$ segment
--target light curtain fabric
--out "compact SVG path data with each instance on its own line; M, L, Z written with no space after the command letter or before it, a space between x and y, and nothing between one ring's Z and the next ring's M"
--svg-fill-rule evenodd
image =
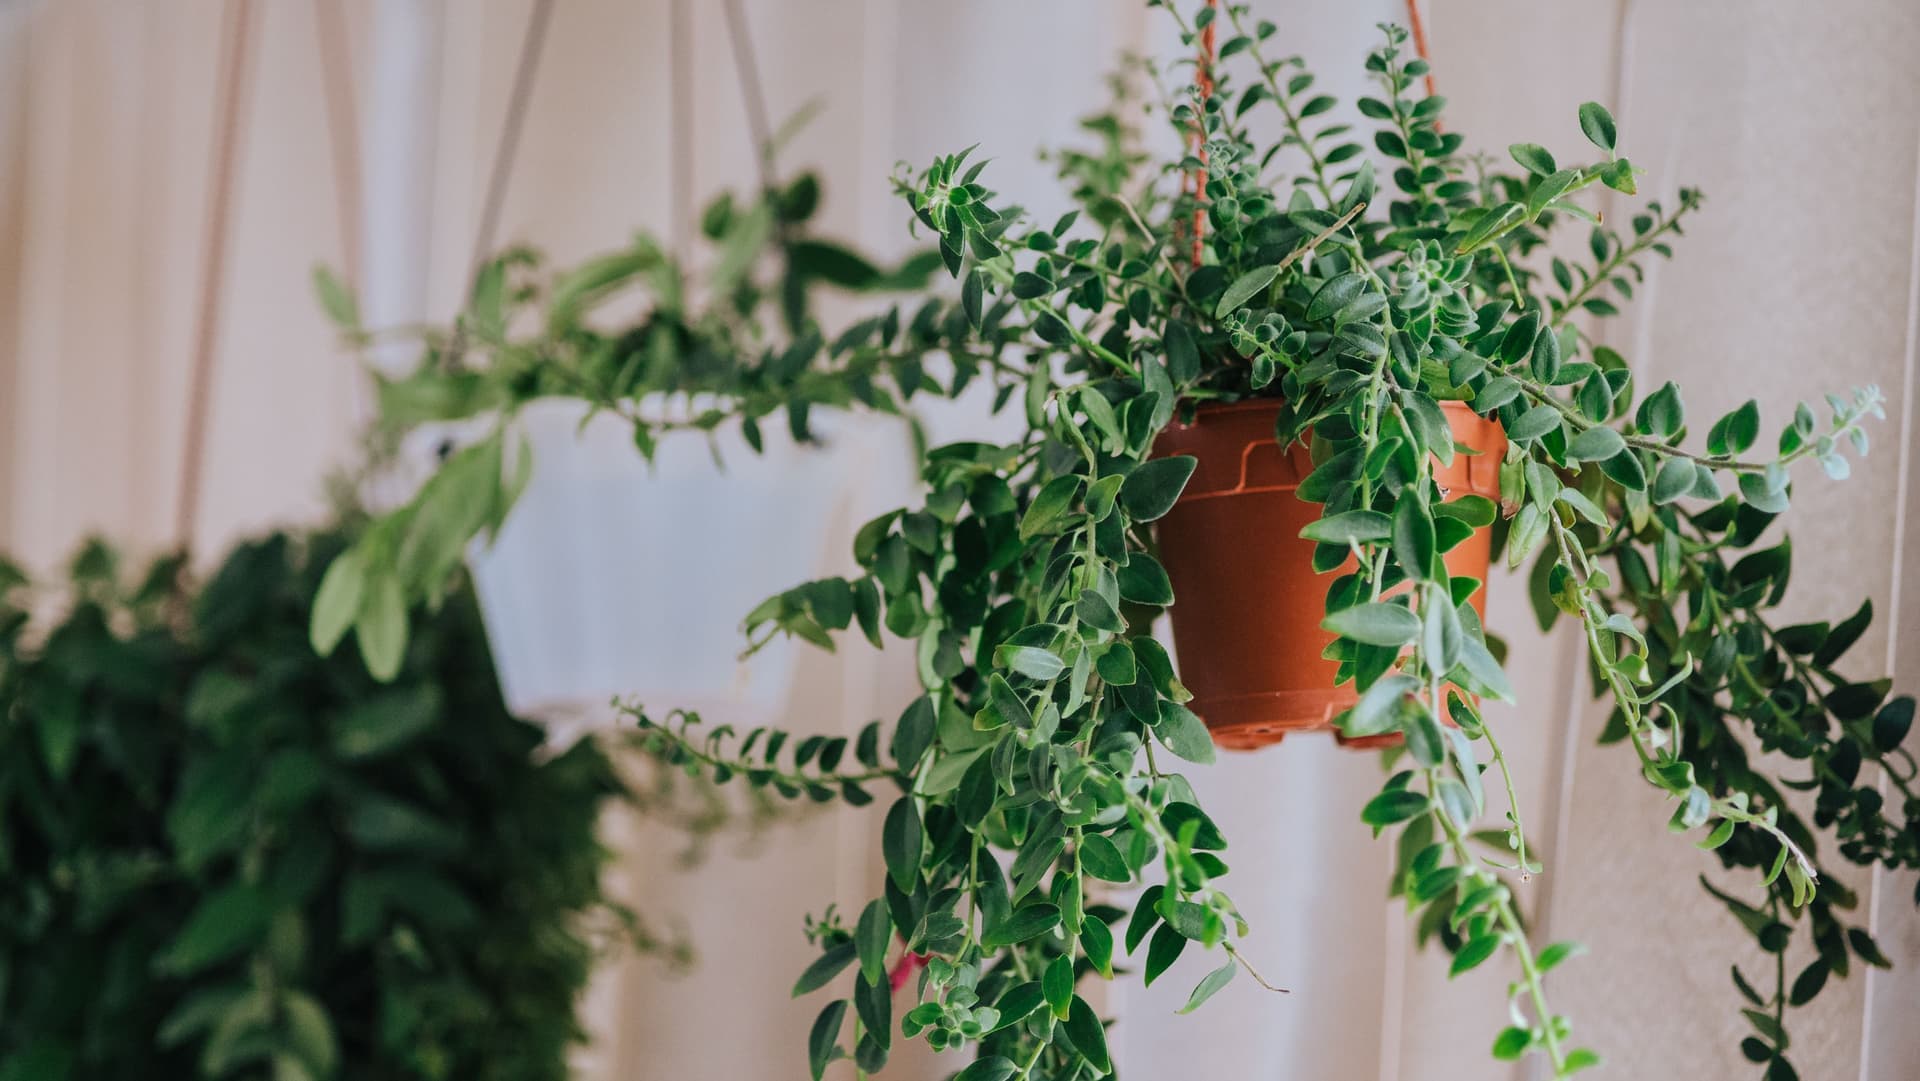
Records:
M1697 182L1712 198L1673 262L1656 267L1634 314L1611 333L1643 379L1679 378L1704 415L1756 394L1771 419L1814 390L1870 380L1889 390L1894 415L1848 485L1805 493L1793 533L1804 558L1791 607L1822 619L1870 593L1888 669L1920 672L1920 583L1899 566L1917 482L1901 464L1911 446L1920 93L1907 59L1920 50L1920 10L1904 2L1602 0L1573 9L1514 0L1431 1L1428 23L1453 126L1496 155L1515 136L1575 150L1574 107L1592 97L1611 105L1650 192ZM173 542L194 292L202 257L221 5L205 0L0 0L0 525L7 547L49 568L90 528L157 549ZM367 395L309 294L308 268L364 243L370 311L446 318L463 289L479 206L531 0L343 0L348 60L368 156L363 223L341 220L313 2L259 0L220 331L204 500L193 536L204 557L241 532L320 513L323 474L350 458ZM1379 778L1372 759L1300 739L1223 763L1204 778L1232 838L1233 893L1257 928L1247 949L1286 997L1238 981L1194 1016L1171 1016L1200 971L1191 960L1150 990L1124 980L1108 993L1119 1063L1135 1077L1180 1076L1198 1055L1219 1075L1278 1081L1425 1081L1510 1075L1484 1058L1508 973L1488 969L1456 982L1410 947L1402 916L1383 898L1388 852L1367 840L1356 812ZM995 185L1041 211L1060 206L1035 147L1072 142L1121 52L1174 53L1164 24L1117 0L815 0L745 4L776 118L815 98L825 107L783 157L823 172L829 230L890 255L910 246L885 179L894 165L981 142ZM1490 621L1510 639L1523 707L1502 718L1530 784L1525 818L1547 845L1548 873L1520 889L1536 920L1596 948L1558 979L1559 1000L1624 1077L1746 1077L1725 961L1744 941L1691 882L1710 862L1659 830L1666 811L1619 753L1598 747L1576 642L1537 635L1518 582L1495 581ZM816 1004L785 995L806 956L801 915L865 899L879 884L873 815L826 810L680 872L677 837L629 818L609 822L618 890L695 935L703 960L680 978L643 959L610 962L590 997L582 1079L793 1077ZM560 0L502 216L501 240L534 242L564 262L619 243L633 226L669 230L676 174L696 193L754 182L751 153L719 4L685 4L692 157L675 157L671 95L675 35L669 0ZM1920 1072L1920 933L1909 880L1855 878L1898 968L1832 986L1795 1032L1808 1081L1905 1081ZM910 657L856 649L803 659L781 718L806 730L850 732L911 696ZM1332 4L1256 2L1344 98L1376 22L1401 15L1393 0ZM943 437L982 430L981 409L963 406L934 418ZM907 1053L889 1077L935 1077L954 1066Z

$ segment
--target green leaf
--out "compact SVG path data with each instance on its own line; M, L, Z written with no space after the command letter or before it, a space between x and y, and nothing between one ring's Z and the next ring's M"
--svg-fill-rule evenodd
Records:
M962 290L962 307L970 326L978 330L982 325L985 281L983 273L977 269L968 274Z
M317 655L329 656L344 634L356 621L365 591L366 565L364 552L356 546L339 554L328 567L314 600L310 628L310 644Z
M870 1040L882 1052L893 1049L893 982L883 975L877 979L869 979L863 974L852 984L852 1006L856 1018L866 1025L866 1032L862 1037L862 1045Z
M1361 813L1362 822L1377 829L1413 818L1428 811L1432 806L1432 801L1426 794L1403 788L1394 788L1381 792L1366 804Z
M1413 580L1426 580L1432 577L1436 544L1435 526L1424 501L1413 489L1404 490L1395 506L1392 529L1392 548L1395 559Z
M1578 1071L1602 1065L1601 1055L1587 1048L1578 1048L1568 1053L1566 1057L1567 1071L1569 1075Z
M1140 464L1127 477L1120 494L1121 505L1134 521L1152 521L1164 516L1175 504L1197 465L1197 459L1189 455L1154 459Z
M1492 1045L1491 1056L1498 1061L1514 1061L1519 1059L1532 1044L1532 1034L1528 1029L1510 1026L1501 1031Z
M1637 194L1636 170L1627 159L1618 159L1608 165L1602 167L1600 171L1602 182L1608 187L1629 195Z
M1529 363L1536 374L1543 382L1554 384L1562 370L1562 355L1558 336L1551 325L1542 325L1531 343Z
M1739 490L1745 502L1758 509L1770 513L1781 513L1788 509L1789 501L1785 491L1772 486L1765 475L1756 473L1741 473L1739 479Z
M1404 697L1419 690L1419 681L1413 677L1402 673L1394 673L1377 680L1360 698L1354 707L1346 715L1341 727L1342 732L1351 738L1384 734L1399 729L1399 708Z
M912 893L920 881L920 865L925 841L919 814L912 795L905 795L895 802L884 821L882 842L884 858L893 882L902 892Z
M791 997L797 998L823 987L855 961L859 951L854 942L844 942L827 950L804 970L791 991Z
M1095 667L1101 678L1111 686L1119 687L1130 686L1136 683L1139 677L1139 668L1136 655L1128 642L1122 639L1114 639L1099 656Z
M1503 940L1499 933L1491 932L1469 941L1455 954L1449 969L1449 978L1455 977L1476 967L1491 957L1498 949Z
M1014 986L1005 992L993 1005L1000 1015L990 1032L1002 1030L1024 1021L1046 1002L1044 992L1040 981L1030 981Z
M1280 268L1279 263L1247 272L1233 281L1222 295L1215 309L1215 318L1222 318L1244 306L1270 285L1277 275Z
M1330 279L1317 290L1307 306L1307 318L1311 321L1318 322L1326 320L1349 305L1365 291L1367 279L1362 273L1350 271Z
M1812 656L1812 663L1819 667L1830 667L1854 644L1871 623L1872 615L1872 603L1869 598L1852 615L1833 627L1824 642Z
M1450 672L1461 660L1465 634L1460 618L1445 589L1435 584L1429 587L1427 598L1422 602L1424 631L1423 642L1424 658L1432 670L1442 673Z
M1605 426L1596 426L1581 432L1568 443L1567 456L1570 461L1605 461L1623 452L1627 448L1623 438L1615 429Z
M1006 668L1028 678L1038 680L1050 680L1066 669L1065 662L1052 652L1037 646L1000 646L995 652L995 665Z
M1748 449L1757 437L1760 417L1756 400L1750 399L1742 405L1719 419L1710 427L1707 442L1708 452L1715 457L1737 455Z
M1551 153L1537 143L1512 143L1509 148L1510 154L1515 161L1530 172L1542 177L1549 176L1557 171L1557 165Z
M1785 1050L1789 1045L1789 1039L1787 1034L1770 1014L1754 1009L1743 1009L1742 1013L1760 1034L1765 1037L1781 1050Z
M1061 911L1055 904L1043 902L1025 905L1011 912L1005 920L988 928L982 936L982 944L989 949L998 949L1024 942L1053 930L1061 921Z
M1559 429L1562 422L1562 413L1550 405L1542 404L1535 406L1520 416L1508 430L1508 438L1516 442L1529 442Z
M1885 970L1891 967L1891 963L1881 951L1870 934L1862 928L1850 928L1847 933L1847 938L1854 951L1865 963Z
M937 717L932 698L923 694L909 705L897 723L890 744L890 751L899 766L910 769L918 763L935 738Z
M197 904L179 932L156 959L155 964L162 971L175 976L189 976L209 966L231 958L255 946L266 934L272 915L271 901L260 888L247 885L231 885L207 895Z
M1169 925L1162 923L1154 932L1149 942L1147 960L1143 970L1144 984L1149 986L1172 965L1184 949L1189 940ZM1133 937L1130 928L1129 937Z
M1679 458L1669 458L1662 460L1655 474L1651 489L1651 496L1655 504L1662 505L1677 501L1691 491L1695 481L1695 472L1691 461Z
M1696 847L1710 851L1720 847L1730 840L1735 830L1736 824L1732 819L1723 819L1710 833L1707 838L1697 843Z
M976 1060L954 1076L953 1081L1006 1081L1019 1071L1015 1063L1001 1055Z
M878 268L857 253L835 244L816 240L800 240L788 243L786 249L789 263L795 270L834 285L850 289L864 289L877 283L882 276Z
M1469 253L1483 245L1525 210L1518 202L1509 202L1492 209L1482 215L1457 245L1455 249L1457 254ZM1531 331L1529 331L1529 344L1531 340Z
M1172 377L1177 383L1184 383L1200 375L1200 360L1198 350L1191 331L1184 322L1169 322L1164 333L1163 345L1167 366Z
M1829 964L1824 960L1815 960L1804 969L1793 982L1789 996L1789 1005L1797 1008L1805 1005L1818 995L1825 985L1831 970Z
M1344 545L1355 542L1363 544L1387 539L1391 532L1393 521L1387 514L1371 510L1353 510L1317 519L1301 530L1300 537L1318 542Z
M1585 947L1576 942L1564 941L1553 943L1540 951L1536 963L1538 970L1543 974L1552 970L1565 960L1586 952Z
M864 909L857 924L855 942L863 975L871 983L880 983L887 978L886 957L893 938L893 928L884 900L874 898Z
M335 751L345 758L370 758L398 750L440 722L445 704L445 694L437 683L412 683L372 694L364 700L350 705L338 714L332 726L332 741Z
M1461 663L1464 670L1478 686L1480 691L1501 701L1512 703L1515 699L1511 686L1502 669L1481 639L1470 634L1463 645Z
M1473 792L1462 782L1452 777L1442 776L1437 783L1437 795L1448 816L1463 828L1469 825L1477 816L1479 809Z
M1020 539L1025 540L1051 532L1070 508L1081 487L1081 480L1078 476L1067 475L1055 478L1042 488L1022 518L1019 529Z
M988 677L988 700L994 712L1004 721L1023 729L1031 727L1034 717L1025 702L1005 678L998 673L994 673Z
M1084 999L1074 995L1064 1027L1066 1035L1080 1055L1095 1068L1097 1074L1112 1073L1112 1065L1105 1039L1105 1030L1098 1017Z
M1467 494L1433 507L1434 513L1438 516L1455 518L1476 529L1491 526L1498 516L1498 506L1492 500L1480 495Z
M1062 954L1051 962L1044 971L1042 981L1043 996L1058 1020L1067 1020L1073 995L1074 981L1072 952Z
M1913 724L1916 703L1913 698L1904 696L1887 702L1875 716L1872 733L1875 748L1882 753L1892 752L1903 743Z
M846 1000L836 1000L823 1009L813 1024L808 1040L810 1069L813 1081L821 1081L827 1067L834 1059L839 1051L837 1041L847 1007Z
M1089 918L1083 926L1080 937L1082 947L1089 962L1095 970L1108 979L1113 978L1112 959L1114 943L1112 930L1101 919Z
M324 311L339 329L353 331L359 329L360 319L354 295L331 269L323 264L316 264L312 271L313 284Z
M399 580L392 573L374 573L355 622L355 628L361 656L370 674L379 682L389 682L398 674L404 659L408 634L405 600Z
M1178 1011L1181 1014L1191 1013L1231 981L1238 968L1237 962L1230 957L1221 967L1208 974L1195 988L1185 1006Z
M1125 951L1130 954L1136 950L1140 943L1159 921L1157 904L1166 891L1163 885L1155 884L1147 887L1142 891L1128 922L1124 939Z
M1421 631L1421 622L1415 614L1401 605L1385 602L1369 602L1330 614L1321 622L1323 628L1336 634L1366 644L1387 647L1397 647L1409 644Z
M1117 575L1119 591L1123 599L1140 604L1163 607L1173 603L1174 595L1171 581L1164 568L1154 557L1144 552L1134 552L1129 555L1128 562L1119 568Z
M1597 102L1586 102L1581 105L1578 112L1581 129L1591 143L1610 154L1614 151L1616 142L1616 128L1614 120L1608 110Z
M338 1058L338 1046L332 1023L323 1005L311 995L298 991L287 991L282 1003L289 1043L314 1077L326 1077L333 1074Z
M1199 764L1212 763L1215 758L1215 748L1204 722L1186 706L1169 701L1162 701L1160 705L1159 722L1154 727L1155 734L1170 751L1181 758Z
M1104 594L1092 589L1082 591L1075 607L1075 614L1081 623L1098 630L1118 633L1125 630L1125 624L1112 602Z
M1081 839L1079 853L1082 867L1087 873L1100 880L1117 883L1126 883L1132 880L1132 873L1118 848L1110 838L1101 834L1086 834Z
M1581 171L1573 168L1563 168L1536 181L1528 192L1526 207L1527 213L1532 216L1538 216L1557 198L1580 177ZM1565 270L1564 264L1559 264L1554 270L1557 280ZM1563 289L1572 290L1571 284L1563 284ZM1565 280L1570 283L1570 276Z

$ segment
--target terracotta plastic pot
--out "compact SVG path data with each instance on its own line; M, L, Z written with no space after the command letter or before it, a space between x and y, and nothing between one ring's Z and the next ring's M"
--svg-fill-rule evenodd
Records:
M1306 446L1280 447L1274 434L1279 402L1262 400L1200 407L1193 423L1168 427L1155 446L1156 455L1192 455L1198 466L1176 507L1157 524L1161 558L1174 585L1175 601L1170 613L1181 678L1196 697L1189 705L1207 724L1217 744L1227 749L1254 749L1280 741L1289 732L1331 728L1331 719L1355 701L1352 683L1335 688L1336 663L1322 655L1335 637L1320 627L1330 577L1312 569L1313 542L1299 537L1302 529L1320 516L1321 506L1296 498L1297 485L1313 468ZM1456 455L1451 466L1435 465L1437 482L1453 497L1472 493L1498 500L1498 470L1507 444L1501 427L1458 402L1442 403L1457 442L1480 453ZM1450 573L1487 580L1491 535L1483 528L1444 556ZM1399 738L1395 736L1345 741L1348 745L1373 746ZM1484 615L1484 585L1471 600Z

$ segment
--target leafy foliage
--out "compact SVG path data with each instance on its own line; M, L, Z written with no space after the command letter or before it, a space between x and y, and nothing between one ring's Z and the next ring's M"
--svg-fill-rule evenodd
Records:
M781 422L796 442L811 441L814 408L858 408L894 412L919 391L955 393L978 369L963 363L946 384L933 384L921 365L927 351L948 349L961 326L939 319L944 306L930 304L908 320L895 313L859 324L829 342L810 309L818 290L883 291L922 288L940 264L931 252L884 270L850 249L812 235L806 229L820 202L819 184L809 173L747 205L720 196L703 213L700 232L712 248L710 268L697 280L660 240L642 233L627 247L547 275L534 251L513 249L488 262L477 275L466 309L452 327L426 331L419 366L403 379L372 373L380 391L376 455L390 452L397 435L428 422L486 418L486 432L453 453L408 504L380 517L331 568L314 616L313 646L326 655L351 631L370 670L387 677L405 654L408 606L422 600L436 605L474 536L496 532L531 473L530 453L512 425L517 409L536 399L565 396L629 420L637 451L650 459L659 438L674 432L709 433L726 422L741 424L750 448L762 449L762 423ZM349 342L364 346L386 335L360 327L351 294L323 269L315 273L320 296Z
M376 683L356 661L317 659L306 638L320 568L347 543L340 534L277 536L239 546L200 590L185 584L178 561L159 562L137 587L124 584L113 551L94 544L75 561L70 611L44 633L27 618L36 598L12 571L0 572L0 982L0 1077L25 1081L132 1076L181 1078L560 1079L577 1030L572 1012L594 951L591 935L621 932L621 913L604 905L598 881L606 859L595 833L600 808L624 790L606 758L591 742L543 760L540 730L503 712L477 615L464 592L417 628L393 681Z
M1380 89L1356 104L1372 126L1370 153L1295 58L1268 59L1274 28L1233 3L1170 13L1191 45L1209 28L1220 37L1212 94L1179 94L1160 111L1192 143L1182 157L1150 165L1117 120L1093 123L1103 149L1057 159L1081 207L1048 225L1003 204L964 151L896 183L959 288L959 304L928 300L911 322L943 331L903 343L921 373L951 361L956 385L983 371L1028 420L1019 442L938 447L923 455L924 502L868 522L854 544L858 575L807 583L770 599L747 617L751 642L784 633L828 646L842 633L913 641L923 690L885 740L876 726L850 741L705 729L694 716L636 717L656 755L694 772L793 796L884 802L885 889L848 929L829 913L808 928L822 952L795 992L840 989L820 1013L807 1049L815 1078L838 1056L877 1071L897 1035L978 1050L962 1078L1076 1078L1111 1072L1103 1032L1079 982L1142 950L1149 983L1190 947L1226 955L1190 996L1196 1007L1245 968L1244 924L1224 888L1226 841L1172 758L1205 763L1214 749L1152 624L1181 588L1157 562L1152 524L1178 501L1194 462L1154 455L1159 432L1210 403L1261 397L1278 400L1277 442L1309 446L1315 468L1299 489L1323 514L1306 532L1328 577L1325 628L1357 703L1337 721L1348 736L1400 735L1389 778L1361 816L1376 833L1396 833L1396 891L1461 973L1511 953L1510 1023L1491 1040L1496 1060L1538 1055L1556 1078L1599 1063L1549 1004L1547 978L1579 948L1529 943L1511 886L1541 869L1518 814L1517 780L1477 702L1513 698L1493 640L1465 600L1480 583L1450 575L1440 555L1483 527L1509 564L1526 567L1542 624L1576 620L1601 694L1638 773L1673 804L1672 829L1696 834L1735 881L1709 887L1776 958L1805 933L1819 960L1764 992L1734 970L1755 1034L1741 1046L1773 1078L1793 1076L1785 1016L1858 961L1884 963L1831 864L1920 866L1910 701L1838 668L1871 614L1784 628L1770 621L1787 583L1791 549L1768 528L1790 505L1792 467L1808 458L1844 478L1882 404L1874 387L1798 409L1765 454L1753 402L1712 423L1695 451L1678 387L1641 388L1599 335L1702 198L1690 189L1614 230L1584 203L1598 185L1632 196L1638 184L1612 117L1590 102L1576 118L1594 151L1566 164L1532 142L1510 145L1512 166L1464 154L1465 138L1440 126L1444 99L1416 95L1426 68L1391 25L1365 64ZM1500 505L1443 491L1433 471L1459 454L1442 402L1460 402L1506 429ZM923 965L896 1025L884 974L917 971L893 960L890 939ZM1549 256L1549 237L1587 222L1591 264ZM1107 883L1144 885L1131 914L1100 904ZM1486 786L1499 783L1512 810L1489 831ZM849 332L856 354L897 312ZM1254 122L1280 124L1278 140L1255 142ZM1756 749L1801 762L1781 774ZM1882 799L1873 776L1884 774L1901 798Z

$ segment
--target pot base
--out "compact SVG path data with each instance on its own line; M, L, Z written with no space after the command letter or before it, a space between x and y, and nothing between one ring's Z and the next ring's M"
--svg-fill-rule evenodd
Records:
M1332 734L1343 748L1366 750L1398 745L1404 741L1399 732L1350 738L1335 727L1332 720L1357 700L1348 687L1329 692L1285 691L1253 694L1222 699L1196 700L1191 705L1207 725L1216 745L1226 750L1249 751L1276 744L1292 733L1321 732Z
M1329 729L1333 718L1353 703L1354 695L1337 691L1284 690L1198 699L1188 704L1202 718L1220 747L1233 750L1251 750L1274 743L1291 733Z

